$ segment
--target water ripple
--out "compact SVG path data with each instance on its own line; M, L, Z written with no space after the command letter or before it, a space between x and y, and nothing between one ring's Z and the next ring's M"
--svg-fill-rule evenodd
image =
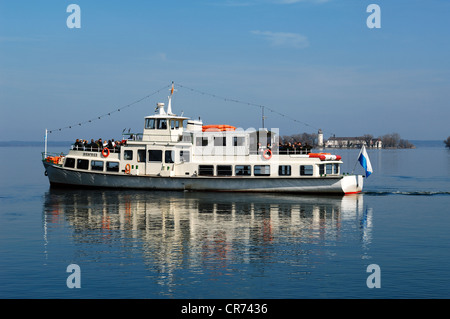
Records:
M365 194L363 195L376 196L399 195L416 196L446 196L450 195L450 191L368 191L363 193Z

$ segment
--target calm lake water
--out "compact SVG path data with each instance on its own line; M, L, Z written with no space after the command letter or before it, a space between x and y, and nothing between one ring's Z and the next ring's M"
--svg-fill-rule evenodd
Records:
M37 147L0 147L0 165L3 169L0 185L0 298L149 298L153 299L206 298L288 298L450 298L450 151L440 144L422 145L410 150L367 150L375 172L365 180L364 194L347 196L287 196L177 192L81 190L51 190L40 161L42 149ZM77 264L81 271L81 288L68 289L66 282L69 264ZM342 171L353 171L359 150L336 150L345 162ZM366 269L371 264L379 265L381 288L368 288L366 281L371 274ZM67 150L60 147L49 149L56 152ZM355 171L361 173L363 169L357 164Z

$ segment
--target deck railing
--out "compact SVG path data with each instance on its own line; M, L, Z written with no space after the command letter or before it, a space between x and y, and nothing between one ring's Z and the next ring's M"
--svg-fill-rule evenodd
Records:
M104 147L90 146L79 146L74 144L74 145L71 146L71 150L83 151L94 152L103 152L101 151L105 148ZM111 154L112 153L120 153L120 147L115 147L111 148L108 148Z
M275 149L271 149L271 150L273 154L284 155L306 155L310 153L312 149L308 148L300 148L302 149L296 148L289 149L281 148L273 148ZM252 150L251 149L250 154L263 154L266 149L263 149L259 150Z
M312 149L308 148L288 148L290 149L282 148L273 148L275 149L271 149L271 150L273 154L284 155L306 155L310 153ZM102 152L103 148L95 146L80 146L73 144L71 148L73 150L83 151L96 152ZM249 153L254 155L255 154L263 154L266 149L254 150L255 149L249 151ZM112 153L120 153L120 146L118 147L108 148L111 154Z

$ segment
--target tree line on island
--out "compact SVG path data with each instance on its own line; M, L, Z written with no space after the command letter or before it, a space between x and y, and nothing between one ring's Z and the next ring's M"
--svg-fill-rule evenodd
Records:
M444 142L447 148L450 148L450 136L445 140L444 141Z
M407 140L401 138L399 134L397 133L392 133L390 134L382 135L381 140L383 144L383 148L415 148L415 146Z
M415 148L415 146L406 139L402 139L398 133L392 133L390 134L386 134L377 138L370 134L365 134L362 136L356 138L363 141L364 141L366 146L370 146L372 141L377 140L381 140L382 144L382 148ZM301 134L295 134L287 136L280 136L280 144L295 144L300 142L303 144L308 144L314 147L318 146L318 133L303 133ZM343 145L339 147L356 147L354 146L345 146ZM446 140L450 143L450 137Z

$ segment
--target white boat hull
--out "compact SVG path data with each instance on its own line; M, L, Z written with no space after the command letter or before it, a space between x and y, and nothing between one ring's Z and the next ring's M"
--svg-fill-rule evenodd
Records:
M76 140L68 154L48 155L46 146L42 159L51 185L85 187L194 191L289 193L312 193L341 194L360 193L363 188L363 175L343 175L341 171L341 156L328 153L311 153L311 145L298 143L294 145L280 143L278 128L256 130L252 127L246 130L229 125L221 124L203 125L203 121L177 115L172 112L171 99L174 91L173 83L166 112L163 103L157 103L156 113L145 117L143 133L122 134L122 140L105 142L101 140L88 142L84 140Z
M197 177L180 177L118 174L106 173L100 173L67 169L51 163L44 162L46 173L52 186L92 187L99 188L124 188L158 190L201 191L239 192L304 193L352 194L361 192L363 187L363 177L360 175L352 175L329 177L304 177L300 178L282 177Z

